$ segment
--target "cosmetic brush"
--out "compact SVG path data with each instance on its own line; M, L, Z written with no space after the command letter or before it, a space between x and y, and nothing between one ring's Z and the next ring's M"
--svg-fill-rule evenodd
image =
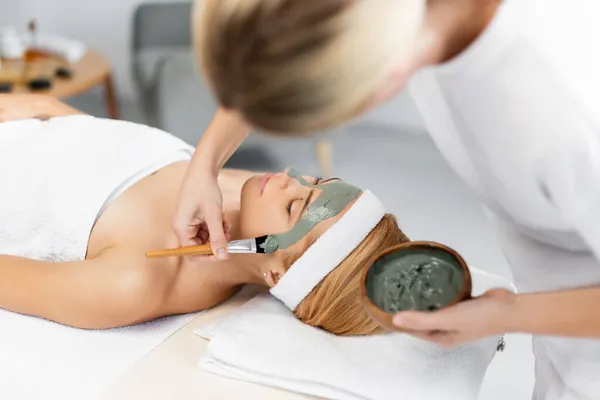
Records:
M202 245L188 246L170 249L155 250L147 252L146 255L149 258L155 258L174 257L200 255L212 255L213 253L210 244L204 244ZM265 252L263 246L268 236L261 236L261 237L250 239L235 240L228 243L228 252L232 254L261 254Z

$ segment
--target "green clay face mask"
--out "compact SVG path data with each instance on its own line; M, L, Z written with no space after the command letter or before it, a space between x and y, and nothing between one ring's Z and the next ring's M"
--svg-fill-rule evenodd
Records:
M284 233L269 235L264 243L265 253L272 253L279 249L284 249L296 243L316 226L321 222L337 215L341 212L355 199L359 196L361 190L353 186L341 181L336 181L323 184L313 185L309 183L293 168L287 168L286 173L306 187L317 189L322 191L307 209L305 213L302 217L290 231Z
M439 249L407 249L389 254L376 261L367 274L366 285L367 295L373 304L388 313L395 313L408 310L425 311L433 311L449 305L460 293L464 283L465 276L460 264L452 255Z

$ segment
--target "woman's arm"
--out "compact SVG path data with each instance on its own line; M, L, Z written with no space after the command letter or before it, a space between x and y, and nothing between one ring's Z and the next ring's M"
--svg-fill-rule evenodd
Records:
M0 97L0 122L4 122L9 121L32 118L47 118L70 115L83 114L83 112L71 107L52 96L35 94L2 94Z
M110 275L103 259L68 262L48 262L7 255L0 255L0 308L19 313L43 318L67 325L84 328L99 328L108 327L117 321L124 322L131 318L119 289L119 285L104 287L105 283L110 284L108 279Z
M247 272L232 260L217 262L206 258L199 261L180 263L176 260L147 259L143 250L123 250L113 248L101 253L98 257L80 261L66 262L48 262L0 254L0 308L22 314L39 317L70 326L86 329L105 329L133 325L168 315L198 311L217 305L231 296L239 289L239 275Z
M144 270L136 258L126 254L116 257L110 256L107 251L107 256L72 262L48 262L7 255L0 255L0 308L22 314L39 317L70 326L86 329L103 329L135 324L153 318L162 305L163 295L158 288L151 285L152 279L147 279Z

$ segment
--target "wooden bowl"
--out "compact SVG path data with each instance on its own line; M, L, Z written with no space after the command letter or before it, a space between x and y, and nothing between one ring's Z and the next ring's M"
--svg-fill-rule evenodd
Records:
M464 275L463 285L460 291L450 303L444 307L450 306L464 300L471 298L472 286L472 282L471 275L466 262L458 252L442 244L428 241L414 241L400 244L387 249L379 254L374 255L368 263L368 267L364 269L361 280L361 302L367 313L377 324L388 330L400 332L409 332L395 326L392 323L393 314L386 312L372 302L367 293L367 282L368 274L371 269L379 259L391 253L400 252L407 249L437 249L449 254L455 259L461 267Z

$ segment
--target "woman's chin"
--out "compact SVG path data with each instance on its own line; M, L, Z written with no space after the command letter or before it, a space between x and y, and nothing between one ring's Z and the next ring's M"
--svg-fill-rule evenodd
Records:
M253 176L244 183L241 190L240 203L240 233L244 238L250 233L248 227L250 221L253 220L248 217L252 214L253 204L260 195L260 191L258 187L258 177Z
M259 184L260 180L260 176L255 175L250 178L246 180L242 186L241 193L241 201L243 202L250 197L260 197L260 188Z
M246 207L248 206L249 202L250 202L254 191L252 189L252 181L254 181L254 177L249 179L243 184L243 185L241 189L240 196L240 207L242 210Z

